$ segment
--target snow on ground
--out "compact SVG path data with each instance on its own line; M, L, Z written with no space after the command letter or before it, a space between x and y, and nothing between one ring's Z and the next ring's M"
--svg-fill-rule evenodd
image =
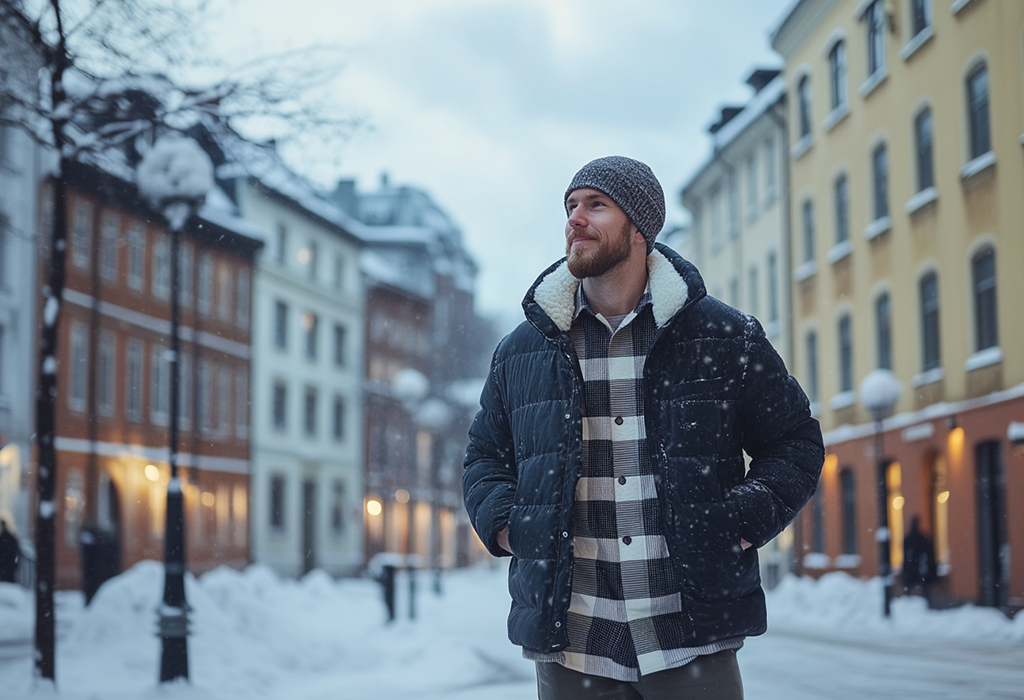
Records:
M79 593L58 594L57 688L61 697L76 700L114 700L141 699L184 700L274 698L321 700L385 698L523 700L535 697L533 668L505 638L505 619L509 604L503 564L444 575L442 596L433 593L433 575L424 572L417 578L416 621L408 620L408 579L398 578L398 620L386 625L380 586L368 579L333 580L317 571L298 581L283 579L257 564L242 572L222 568L186 582L192 622L189 652L191 682L158 688L159 642L156 636L156 610L162 590L163 567L155 562L143 562L104 585L87 609ZM1015 655L1009 665L1017 665L1017 651L1024 648L1024 614L1012 622L994 610L969 607L945 611L929 611L920 599L896 599L891 620L881 618L881 584L855 580L843 574L829 574L820 581L790 578L769 594L770 634L764 638L750 641L739 657L749 688L763 698L802 697L791 677L774 677L774 670L795 648L786 644L787 635L815 648L835 643L839 662L828 673L842 672L847 646L873 640L883 647L949 649L981 644ZM48 697L52 691L34 687L29 651L34 604L30 592L9 584L0 584L0 696L12 700ZM1003 680L1019 689L1017 676ZM860 654L863 664L879 663Z

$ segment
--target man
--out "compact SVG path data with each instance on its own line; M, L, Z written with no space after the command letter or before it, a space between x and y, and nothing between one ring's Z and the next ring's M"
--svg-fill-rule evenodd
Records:
M540 700L586 698L743 698L735 652L746 637L766 631L765 601L759 582L756 548L779 534L813 493L823 460L822 438L805 396L766 339L759 322L708 296L696 267L655 240L665 218L664 192L649 166L618 156L594 160L576 174L565 193L567 257L544 271L522 302L527 320L499 343L481 398L481 408L471 428L463 485L467 510L482 541L494 556L511 556L509 636L537 666ZM746 474L743 450L752 458Z
M913 515L911 522L911 527L903 542L904 550L904 559L902 573L904 592L908 594L920 594L930 604L931 600L930 593L931 586L937 577L937 568L933 541L920 530L920 519L919 515Z

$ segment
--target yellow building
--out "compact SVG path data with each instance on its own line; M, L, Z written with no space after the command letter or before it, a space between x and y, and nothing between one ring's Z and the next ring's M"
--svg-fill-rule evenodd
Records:
M1024 449L1024 326L1015 315L1024 298L1024 276L1016 267L1024 262L1024 88L1024 1L1008 0L800 0L772 33L772 46L784 56L790 130L790 251L793 263L794 372L808 391L824 430L829 452L818 493L803 517L804 569L845 569L856 575L875 575L880 569L875 533L880 524L879 492L885 488L892 561L898 572L903 561L903 537L915 515L934 542L938 564L937 596L1005 607L1024 607L1024 514ZM875 428L860 381L878 368L890 369L903 391L882 429L884 471L876 468Z

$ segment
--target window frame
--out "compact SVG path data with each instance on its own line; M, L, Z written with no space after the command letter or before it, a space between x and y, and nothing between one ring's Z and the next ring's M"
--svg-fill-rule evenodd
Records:
M968 144L968 161L972 161L992 151L991 108L990 85L987 62L981 60L977 65L973 66L965 78L965 100L967 112ZM984 100L982 105L975 106L974 81L984 75Z
M848 105L849 98L848 83L848 68L846 46L846 42L841 39L836 41L829 51L828 57L829 61L830 87L830 106L832 111L838 110Z
M892 370L892 304L889 292L883 292L876 297L874 306L875 314L876 346L876 366L880 369Z
M852 392L854 388L854 369L853 365L854 359L852 317L850 313L844 313L839 318L837 324L837 337L839 393L845 393Z
M918 112L914 119L914 136L916 187L916 192L919 193L929 188L935 187L934 154L934 120L932 111L930 107L925 107ZM922 128L927 122L927 129Z
M872 189L872 207L873 221L878 221L890 217L889 186L889 176L888 149L886 141L882 141L874 146L871 155Z
M918 282L920 335L921 349L921 363L922 371L926 372L940 368L942 364L941 341L941 302L939 291L937 271L931 270L921 275ZM934 289L925 289L929 285Z
M971 260L972 303L974 314L974 343L976 352L999 346L999 338L996 254L993 246L985 245L973 254ZM983 264L991 265L990 276L979 280L979 268Z

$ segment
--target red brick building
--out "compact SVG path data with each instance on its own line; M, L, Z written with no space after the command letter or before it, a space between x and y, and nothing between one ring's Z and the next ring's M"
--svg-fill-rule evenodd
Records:
M67 278L59 327L57 431L57 582L62 589L81 586L80 531L86 523L112 535L119 548L122 570L144 559L162 559L168 464L170 295L170 236L162 222L137 196L134 186L88 165L77 165L69 172ZM185 226L180 247L181 311L180 464L184 485L188 566L196 574L222 564L239 566L248 562L250 335L253 261L260 244L218 216L219 226L201 217Z

